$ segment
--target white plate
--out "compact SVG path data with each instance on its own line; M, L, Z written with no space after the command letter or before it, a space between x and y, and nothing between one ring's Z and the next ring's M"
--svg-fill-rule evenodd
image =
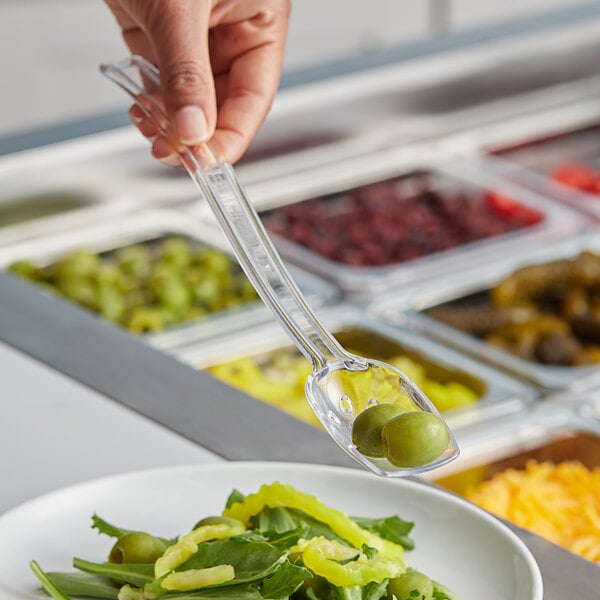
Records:
M360 470L291 463L234 462L216 465L187 466L135 472L96 480L63 489L31 501L0 517L0 539L3 550L0 562L0 600L30 599L43 597L27 564L35 558L45 570L70 571L73 555L95 561L104 560L110 548L110 540L90 529L90 517L95 512L112 523L131 529L143 529L169 537L188 531L200 517L220 513L230 492L235 488L244 493L256 491L261 484L278 480L318 496L321 500L352 515L373 517L397 514L416 523L411 534L417 547L406 555L406 562L452 589L463 600L542 600L542 578L534 558L519 538L497 520L478 508L443 491L410 481L381 479Z

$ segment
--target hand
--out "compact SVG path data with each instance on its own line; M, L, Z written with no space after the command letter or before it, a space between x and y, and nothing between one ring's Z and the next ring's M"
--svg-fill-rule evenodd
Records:
M291 0L105 0L121 27L124 39L132 53L142 56L157 66L161 73L161 90L156 91L179 138L184 144L192 146L207 141L215 152L232 163L241 157L267 114L279 85ZM152 153L154 157L170 164L180 163L177 154L135 104L130 110L130 117L142 134L153 140Z

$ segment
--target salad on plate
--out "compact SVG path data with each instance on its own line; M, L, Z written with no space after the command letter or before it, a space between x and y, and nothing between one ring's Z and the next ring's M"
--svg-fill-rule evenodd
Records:
M458 600L457 596L443 585L408 565L404 554L415 547L410 535L414 524L395 515L383 518L353 517L288 484L275 482L261 486L256 492L246 495L234 490L226 501L222 514L205 516L192 526L189 532L174 538L164 538L145 531L133 531L111 524L97 515L92 515L92 527L110 539L105 557L97 562L78 557L73 558L74 572L47 572L34 560L29 564L45 592L57 600L76 598L98 598L110 600L286 600Z

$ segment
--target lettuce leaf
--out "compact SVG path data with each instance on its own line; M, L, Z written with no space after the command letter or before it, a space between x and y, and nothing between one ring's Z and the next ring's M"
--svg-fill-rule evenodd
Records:
M351 517L353 521L361 527L374 533L384 539L403 546L406 550L410 550L414 549L414 541L408 535L414 526L414 522L405 521L396 515L391 517L381 518L373 518Z

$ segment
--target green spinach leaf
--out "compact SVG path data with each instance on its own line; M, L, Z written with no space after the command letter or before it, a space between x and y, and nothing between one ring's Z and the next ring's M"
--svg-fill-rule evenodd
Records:
M304 567L290 563L289 561L285 561L273 574L265 579L260 590L262 597L266 600L281 600L287 598L300 588L305 579L312 578L312 573Z
M87 573L81 573L75 572L71 573L53 572L48 572L47 575L64 593L70 596L96 598L110 600L115 600L117 599L120 586L116 585L111 579L94 575Z
M136 532L133 530L125 529L114 525L104 520L95 513L92 517L92 528L97 530L99 533L115 538L119 538L126 534ZM171 546L177 541L178 537L169 539L155 536L165 544L165 546Z
M78 558L73 558L73 566L78 569L85 572L113 579L117 581L122 581L133 585L139 587L154 580L154 564L125 564L103 563L94 563Z
M191 569L201 569L223 564L231 564L235 571L235 578L218 586L226 586L259 580L274 572L277 568L287 557L287 551L273 546L265 542L258 542L239 537L234 539L212 541L200 544L197 551L191 558L175 570L180 571Z
M414 542L408 535L414 526L414 522L405 521L398 516L375 519L375 518L351 517L353 521L361 527L370 531L378 535L382 538L403 546L406 550L410 550L414 549Z

